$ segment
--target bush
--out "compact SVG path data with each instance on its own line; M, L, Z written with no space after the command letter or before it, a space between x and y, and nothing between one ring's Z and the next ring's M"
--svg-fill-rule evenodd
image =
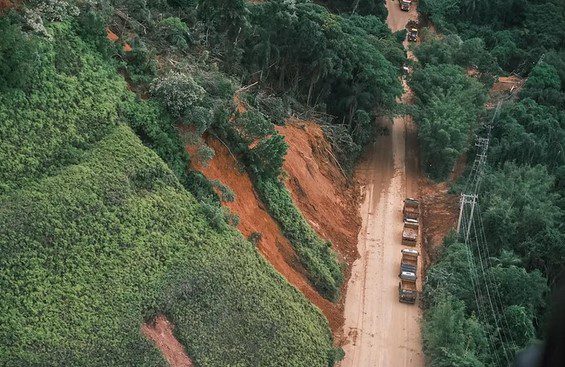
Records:
M181 50L186 50L188 47L190 42L190 33L187 24L177 17L169 17L162 20L157 24L158 32L159 36L177 48Z
M235 199L235 195L233 191L227 186L223 184L218 180L212 180L211 183L215 189L219 191L220 193L220 197L221 201L226 202L233 202Z
M322 125L322 128L327 138L331 144L333 150L336 154L341 164L348 172L352 172L355 166L355 163L359 156L363 148L355 142L349 133L346 126L342 125Z
M132 49L131 51L126 53L122 49L120 45L116 47L120 47L116 52L122 56L126 61L124 65L127 72L131 80L132 84L143 87L153 81L157 73L157 64L153 52L149 50L146 44L138 37L134 37L130 42Z
M249 241L256 246L258 246L262 238L262 234L259 232L253 232L249 235L248 240Z
M190 75L179 72L172 71L167 74L157 79L151 86L151 93L160 100L170 113L176 118L181 119L185 117L191 108L202 100L206 92Z
M235 124L238 128L238 133L245 143L250 144L259 139L261 139L276 132L272 123L268 121L262 113L255 109L251 109L244 112L236 118Z
M272 177L277 177L282 171L282 167L288 146L282 135L276 133L268 137L262 138L256 145L256 146L249 150L249 158L252 169L255 175L258 175Z
M207 167L209 163L209 161L213 158L215 154L214 150L210 147L204 144L203 144L198 147L195 158L197 162L205 167Z

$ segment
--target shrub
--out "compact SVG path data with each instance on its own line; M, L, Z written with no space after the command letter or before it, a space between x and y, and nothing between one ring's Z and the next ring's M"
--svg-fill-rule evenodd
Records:
M177 17L169 17L162 20L157 24L158 31L158 35L174 46L181 50L186 50L189 44L191 36L187 24Z
M248 240L256 246L258 246L262 238L262 234L259 232L253 232L249 235Z
M206 167L208 166L209 161L213 158L215 153L213 149L210 147L204 144L203 144L198 147L195 158L198 163Z
M176 118L181 119L185 117L191 108L202 100L206 92L191 76L185 73L172 71L167 74L157 79L151 86L151 93L160 100L170 113Z
M235 195L233 191L227 186L223 184L218 180L212 180L211 183L216 190L220 191L220 199L224 202L233 202L235 199Z
M255 147L249 150L249 158L255 174L271 177L276 177L281 173L284 160L288 147L282 135L276 133L268 137L262 138L256 145Z

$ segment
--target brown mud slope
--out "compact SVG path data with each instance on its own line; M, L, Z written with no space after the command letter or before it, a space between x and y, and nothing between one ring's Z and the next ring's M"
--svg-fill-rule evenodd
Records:
M422 218L423 236L425 251L425 262L426 268L437 260L437 252L442 243L446 235L456 228L459 208L459 197L453 194L449 194L450 183L445 182L435 183L428 179L423 178L420 182L420 188L422 204Z
M313 122L294 119L289 119L284 127L277 127L278 132L283 135L289 146L284 165L284 169L288 176L285 182L287 188L291 193L294 202L311 225L321 237L332 242L334 248L346 262L349 267L358 256L357 247L357 236L361 226L361 219L357 209L359 195L355 184L345 177L334 156L331 147L319 125Z
M174 326L163 315L159 315L152 323L146 323L141 326L141 330L144 335L155 344L155 345L162 353L164 357L171 367L192 367L193 363L186 353L183 346L178 341L173 334L173 330Z
M255 192L251 180L225 146L217 140L209 138L206 143L216 152L214 157L206 167L193 162L193 167L202 173L210 180L217 180L231 189L235 195L235 201L222 203L239 217L238 229L246 238L255 232L260 234L258 248L261 253L272 265L282 275L324 313L328 320L333 331L337 329L343 324L343 317L338 307L322 297L316 292L307 279L303 268L289 241L284 237L278 224L269 214ZM194 147L188 147L189 152L193 151Z
M522 88L526 80L516 76L512 75L507 77L499 77L497 81L493 85L489 93L489 99L485 106L488 108L494 108L498 101L509 97L509 95L517 96L519 92Z
M517 89L521 89L525 81L525 80L517 76L510 76L506 77L499 77L497 81L493 85L489 93L491 99L494 95L502 93L514 93Z

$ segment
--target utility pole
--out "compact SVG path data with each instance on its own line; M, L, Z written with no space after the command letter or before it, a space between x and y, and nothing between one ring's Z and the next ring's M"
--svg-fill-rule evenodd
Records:
M469 236L472 222L475 208L477 201L478 196L475 194L461 194L460 203L460 210L457 228L458 235L460 236L465 232L465 243L467 243ZM465 208L466 204L471 206L469 218L465 223L464 227L467 227L462 229L463 219L465 216Z

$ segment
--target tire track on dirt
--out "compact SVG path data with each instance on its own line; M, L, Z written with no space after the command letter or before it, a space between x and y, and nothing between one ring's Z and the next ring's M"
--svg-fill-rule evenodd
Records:
M345 321L343 335L357 335L356 340L346 340L343 347L346 353L345 359L340 363L340 367L424 367L424 358L421 349L420 327L421 311L418 306L399 303L397 291L401 244L403 199L407 196L418 196L418 180L417 135L410 116L400 116L391 121L380 121L381 125L388 127L390 134L378 137L376 143L370 147L360 164L356 174L368 195L364 199L360 209L363 222L358 241L358 247L361 257L353 264L352 273L345 300ZM418 17L414 9L407 13L400 11L398 3L387 0L389 15L387 22L392 31L402 30L408 21ZM408 102L411 96L406 88L401 101ZM421 263L419 269L418 289L421 290ZM355 279L363 279L363 283L355 282Z

